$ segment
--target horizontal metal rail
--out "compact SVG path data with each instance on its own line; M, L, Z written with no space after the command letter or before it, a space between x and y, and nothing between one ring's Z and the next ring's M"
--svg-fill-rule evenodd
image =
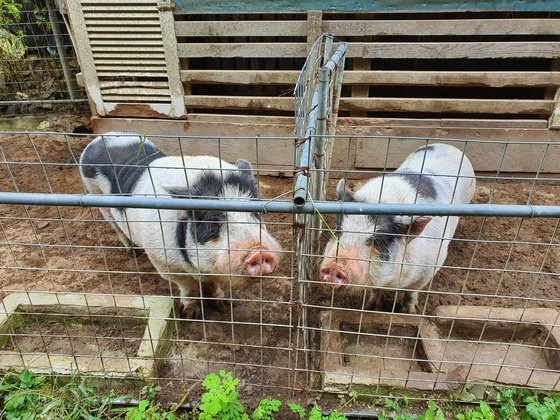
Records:
M470 204L379 204L352 202L323 202L307 203L300 207L289 201L251 200L227 199L223 200L188 198L163 198L105 195L0 192L0 204L48 206L112 207L150 208L161 209L188 210L207 210L241 212L274 213L302 213L311 214L317 212L323 214L396 215L470 216L509 217L560 217L560 206L524 205Z

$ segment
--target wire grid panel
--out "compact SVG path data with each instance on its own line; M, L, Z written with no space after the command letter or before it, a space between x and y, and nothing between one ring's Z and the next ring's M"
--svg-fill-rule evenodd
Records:
M189 384L222 367L241 377L249 392L269 394L305 389L334 392L358 391L367 395L387 395L388 387L399 386L409 390L457 391L466 383L494 381L512 386L552 389L558 388L558 318L560 259L559 218L462 217L455 232L426 238L432 245L419 248L443 257L440 270L429 260L410 260L422 238L406 241L415 232L387 229L387 220L379 216L364 219L368 223L355 231L334 215L324 215L330 229L322 229L320 254L299 253L294 234L309 242L313 228L295 224L293 214L267 214L255 222L209 212L183 215L194 224L221 225L220 232L227 232L227 246L223 247L232 266L236 255L254 252L253 245L237 243L236 228L252 224L263 238L264 227L281 245L274 274L247 279L241 270L223 275L180 270L169 256L186 251L195 260L204 256L205 244L182 247L170 240L129 247L123 244L107 219L92 208L3 205L0 222L2 314L15 312L9 297L22 292L24 299L13 322L0 330L3 355L17 356L29 366L57 367L62 357L69 355L78 371L111 375L145 369L178 393L182 382ZM560 177L542 175L543 169L557 163L558 143L493 142L444 139L473 162L499 149L501 162L492 173L478 174L473 203L558 205ZM47 133L4 133L0 140L3 191L83 194L84 190L78 169L79 156L94 136ZM473 183L473 175L432 171L420 176L405 166L398 175L389 175L414 150L422 169L429 170L434 144L443 139L379 138L337 138L352 150L358 142L371 141L383 155L378 170L354 170L350 160L330 172L327 200L360 200L359 185L372 177L381 178L383 195L400 179L414 192L410 202L423 203L427 197L438 197L444 181L448 180L447 198L459 197L459 182ZM293 181L262 174L293 172L293 163L266 160L275 143L286 142L293 148L293 139L154 137L161 151L170 155L208 154L232 163L243 157L250 159L259 195L270 202L291 201ZM427 285L376 284L378 276L364 274L381 264L399 273L399 280L416 267L428 272ZM187 297L192 301L203 302L198 320L180 312L181 291L174 276L187 274L196 279L197 292ZM141 166L161 155L140 138L141 145L130 148L131 164L105 163L109 175ZM336 268L343 267L346 273L320 271L315 278L295 269L296 261L320 263L334 241ZM150 217L127 218L127 227L142 223L146 231L155 225L157 233L170 232L163 210L153 210ZM534 173L516 176L501 171L521 155L534 165ZM155 159L149 171L151 188L158 169L193 170L195 163L174 165ZM403 313L402 294L418 291L416 314ZM149 299L168 299L177 301L168 314L152 312L155 303ZM211 182L202 191L169 189L165 194L205 196L213 190ZM213 172L220 183L236 170L224 162ZM204 281L223 276L222 296ZM347 180L341 196L336 198L336 184L342 177ZM348 268L349 264L364 268L363 280ZM160 250L169 264L160 264L152 256ZM306 296L299 296L298 282L311 290ZM445 227L453 223L451 217L440 217ZM455 171L468 166L462 156ZM374 289L384 300L369 299ZM304 309L309 314L305 324L299 318ZM364 240L346 243L349 234ZM332 287L337 274L343 287ZM154 319L170 326L165 332ZM149 358L157 360L155 366L144 364ZM163 341L171 351L160 350ZM446 256L443 244L450 240ZM301 342L306 331L310 341ZM358 253L367 248L366 258Z
M2 355L17 357L19 365L60 372L60 364L67 361L66 371L74 369L86 374L129 375L142 367L146 374L165 380L171 394L183 392L182 384L198 381L210 372L225 368L244 380L244 387L268 393L302 388L304 384L297 374L298 359L295 342L297 292L294 288L294 261L293 214L262 215L242 213L155 210L129 211L110 214L127 219L121 232L96 208L3 205L0 223L1 314L17 312L17 319L1 327ZM197 197L234 198L241 188L244 200L254 191L263 199L290 201L292 194L292 179L262 175L261 171L291 173L293 157L274 165L260 162L272 144L287 141L292 148L293 139L217 138L152 138L161 149L185 154L185 164L166 158L153 160L147 170L149 195L160 191L160 176L164 174L173 194L191 194L177 187L188 186ZM85 147L95 136L39 133L3 134L0 138L1 179L3 191L78 194L86 192L79 172L79 158ZM163 152L153 153L149 141L138 146L125 137L117 143L130 146L113 148L115 139L109 138L101 143L113 161L102 163L95 169L110 178L114 174L121 181L134 174L129 170L147 165L149 160L162 157ZM248 269L271 256L258 248L267 246L276 259L274 272L261 275ZM192 240L180 244L174 236L180 223L188 223L183 234ZM241 162L242 170L230 164L248 155L253 165L251 170ZM197 151L217 157L192 160L188 155ZM165 299L175 300L176 305L165 314ZM130 184L120 183L121 194L130 194ZM189 303L184 312L179 299L187 294ZM136 242L124 244L118 239L122 234ZM205 167L211 158L213 168L197 172L194 168ZM181 255L191 261L189 266L178 262ZM181 184L171 182L176 176L186 176ZM239 156L232 144L244 150L245 156ZM100 193L90 185L85 185L90 193ZM173 222L168 218L174 214L182 220ZM137 236L143 232L151 232L141 240ZM155 365L146 364L147 359L156 359ZM92 167L82 165L84 175ZM165 332L157 321L166 322ZM204 264L217 265L208 271ZM13 299L14 294L20 301L17 306ZM93 150L103 154L103 148Z
M4 115L41 110L49 110L56 106L58 110L63 109L63 104L71 103L75 106L85 107L85 92L76 83L76 74L80 71L78 62L62 15L52 0L25 0L14 3L18 11L4 13L3 17L5 21L0 30L3 42L0 52L0 109Z
M314 374L322 379L322 390L334 392L357 391L365 395L389 396L395 386L411 391L460 392L475 383L495 383L524 388L558 389L560 376L559 323L560 237L559 218L472 217L435 217L423 226L421 217L337 215L326 217L331 229L323 229L321 255L302 255L304 265L320 259L320 273L317 277L298 278L310 288L302 307L307 309L310 351ZM348 180L337 186L333 179L329 186L327 199L354 202L382 203L393 202L426 204L471 202L470 196L474 191L473 203L559 205L560 177L542 174L543 169L556 165L560 144L554 143L377 137L336 139L354 149L357 142L369 142L377 152L373 158L375 170L355 170L351 161L329 171L332 178ZM475 178L468 160L477 163L499 152L499 165L490 173L480 174ZM518 177L503 171L503 167L511 167L521 155L524 163L533 162L532 172Z

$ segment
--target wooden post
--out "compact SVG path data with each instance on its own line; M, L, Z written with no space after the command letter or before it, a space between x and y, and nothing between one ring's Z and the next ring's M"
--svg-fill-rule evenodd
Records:
M555 103L554 108L551 115L549 119L549 123L548 127L551 129L560 129L560 87L546 88L545 93L545 99L554 98ZM553 59L552 63L551 70L560 72L560 59Z
M353 70L363 70L367 71L371 70L371 59L357 58L353 58ZM351 94L352 97L369 97L369 85L356 85L352 87ZM356 111L350 113L351 116L358 117L367 117L367 111Z
M322 11L318 11L314 10L315 11L308 11L307 16L308 29L307 34L307 53L309 54L311 47L317 38L321 35L323 31L322 26Z
M71 74L66 55L64 49L60 27L57 20L55 11L52 4L51 5L51 0L46 0L46 4L48 12L49 19L52 29L55 40L57 51L63 72L64 77L68 91L69 96L72 101L76 100L74 85ZM75 107L75 102L73 104Z

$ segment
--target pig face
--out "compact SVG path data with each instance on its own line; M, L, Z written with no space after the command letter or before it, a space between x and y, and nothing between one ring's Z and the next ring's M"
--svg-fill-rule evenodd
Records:
M272 274L278 265L281 248L277 241L269 234L258 213L210 211L196 210L198 211L184 211L177 226L177 235L183 257L189 264L201 273L226 274L238 274L252 277ZM240 171L225 171L221 174L215 171L206 171L187 189L183 188L165 187L168 193L174 197L213 198L220 200L229 199L253 199L258 197L255 180L251 172L251 166L248 162L240 160L236 164Z
M398 277L410 243L416 236L420 234L432 218L428 216L415 217L391 216L342 215L337 218L336 240L332 238L326 247L320 269L320 280L327 285L336 289L345 288L349 294L359 294L363 293L364 286L374 286L381 287L386 286L394 279ZM338 199L342 201L355 201L353 194L346 189L342 179L337 188Z

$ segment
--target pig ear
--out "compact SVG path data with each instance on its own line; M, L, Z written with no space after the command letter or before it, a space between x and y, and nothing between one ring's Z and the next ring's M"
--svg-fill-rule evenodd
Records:
M247 161L242 159L238 159L240 160L237 160L236 165L239 169L246 171L251 171L252 169L252 165Z
M408 235L405 239L408 242L412 241L416 237L421 234L427 225L432 219L432 216L418 216L412 218L412 223L403 225L401 230L401 234Z
M168 186L164 185L163 188L167 193L169 195L173 198L187 198L191 196L191 194L188 188L184 186Z
M355 201L354 200L351 190L350 192L346 187L346 180L345 178L341 178L338 183L337 186L336 190L337 196L337 200L347 202Z

